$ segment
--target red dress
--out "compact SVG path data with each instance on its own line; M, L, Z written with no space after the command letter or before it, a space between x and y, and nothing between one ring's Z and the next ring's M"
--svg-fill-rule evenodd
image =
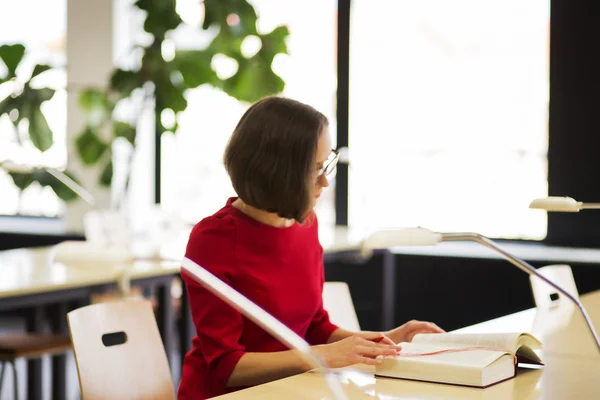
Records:
M197 224L192 230L185 255L218 277L260 306L311 344L324 344L337 327L330 322L327 312L323 309L322 294L324 280L323 251L318 239L317 219L314 215L301 225L297 223L287 228L276 228L258 222L231 205L235 198L230 198L225 207ZM185 355L178 395L179 399L203 399L223 394L235 390L224 387L236 364L245 352L271 352L289 350L283 344L184 274L193 320L198 335L193 339L193 348Z

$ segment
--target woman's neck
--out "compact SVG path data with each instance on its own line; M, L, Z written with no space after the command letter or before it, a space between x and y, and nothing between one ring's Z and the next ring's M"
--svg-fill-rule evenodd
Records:
M296 221L292 219L287 219L280 216L275 213L272 213L262 210L256 208L246 204L239 197L231 204L236 208L248 216L262 223L273 227L280 228L286 228L292 226Z

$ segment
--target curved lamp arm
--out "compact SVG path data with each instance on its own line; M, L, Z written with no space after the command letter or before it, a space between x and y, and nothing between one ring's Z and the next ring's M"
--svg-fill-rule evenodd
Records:
M591 320L585 308L580 300L541 274L532 266L526 262L499 248L492 240L478 233L442 233L434 232L424 228L408 228L378 231L366 238L362 243L361 250L361 254L368 255L376 248L382 248L398 246L425 246L434 245L440 242L463 241L474 241L498 253L504 258L517 267L528 274L535 276L554 288L560 293L571 300L577 306L584 318L589 330L592 335L599 352L600 352L600 340L595 330Z
M41 169L46 171L55 178L74 192L82 199L91 206L95 206L96 201L93 195L70 177L59 170L54 168L43 166L35 166L20 164L19 164L9 160L0 162L0 166L10 172L31 173Z
M555 289L564 296L570 299L578 308L584 318L589 330L592 335L599 352L600 350L600 340L589 315L580 300L564 289L537 271L535 267L503 250L497 246L492 240L482 235L475 233L442 233L442 241L473 241L481 244L502 255L507 260L518 268L530 275L535 276L543 281Z
M302 338L278 320L224 282L190 259L184 258L182 262L181 271L187 275L218 297L234 308L238 310L245 316L261 327L290 348L298 350L302 357L314 368L323 369L326 382L331 392L336 400L346 400L347 396L342 387L340 382L331 370L325 367L321 360L313 353L309 344Z

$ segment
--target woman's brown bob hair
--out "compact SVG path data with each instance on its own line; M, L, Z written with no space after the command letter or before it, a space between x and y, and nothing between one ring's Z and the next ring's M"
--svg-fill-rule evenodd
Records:
M258 209L275 213L282 217L303 222L310 210L316 180L316 155L319 137L322 131L328 124L327 117L312 107L297 101L281 97L271 96L258 101L247 110L238 123L230 139L224 154L224 163L235 191L243 202Z

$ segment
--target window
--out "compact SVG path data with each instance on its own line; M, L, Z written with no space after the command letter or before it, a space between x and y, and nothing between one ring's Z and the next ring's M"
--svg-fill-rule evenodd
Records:
M17 70L17 75L23 72L26 77L36 63L44 63L57 68L40 76L35 84L56 89L54 97L41 106L54 135L54 145L43 154L27 141L19 141L12 123L4 115L0 120L0 161L10 159L19 163L60 167L65 167L67 155L66 140L66 70L64 69L66 61L65 37L66 31L66 0L45 1L29 0L14 1L2 0L0 4L3 11L0 15L0 44L24 43L26 50L26 55L20 67L27 71ZM56 216L62 213L65 206L50 188L43 188L36 182L22 192L15 186L11 178L4 170L0 169L0 215L13 215ZM0 99L5 98L8 94L6 85L0 88ZM5 70L0 70L0 74L4 76ZM0 61L0 68L6 68Z
M528 204L533 198L547 195L548 97L549 0L486 2L471 0L448 1L440 0L412 1L356 0L352 5L350 64L350 134L349 224L385 227L420 226L443 231L474 231L494 237L530 239L544 239L547 229L546 215L528 210Z
M162 151L162 180L161 203L166 212L178 211L186 221L193 223L215 212L224 205L227 197L235 195L223 165L222 157L227 141L239 119L249 105L239 101L212 87L205 85L190 91L188 98L188 109L180 116L178 134L169 136L163 134ZM289 56L280 55L275 59L273 70L287 83L283 95L311 104L329 117L331 135L335 139L336 53L336 2L332 0L314 0L299 2L283 2L276 0L251 0L259 17L258 22L259 31L267 32L282 24L288 25L290 33L287 41ZM330 187L322 196L317 210L321 223L334 223L334 188ZM182 12L184 20L194 12L192 7L187 16ZM223 71L229 66L222 63Z

